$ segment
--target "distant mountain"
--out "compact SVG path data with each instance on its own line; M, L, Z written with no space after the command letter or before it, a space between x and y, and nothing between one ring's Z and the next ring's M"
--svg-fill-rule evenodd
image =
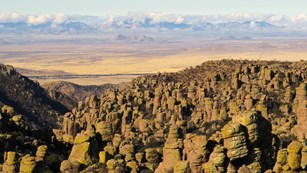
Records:
M280 27L278 27L269 23L262 21L247 21L245 22L234 22L220 23L216 25L218 30L237 30L241 31L243 30L249 32L247 31L260 30L272 30L280 29Z
M251 28L263 28L270 29L275 28L273 29L280 28L276 26L264 21L247 21L243 23L243 26Z
M152 31L155 33L167 31L180 30L191 32L199 31L206 32L213 32L217 31L222 32L226 32L230 31L235 32L260 32L258 31L272 32L281 31L289 29L299 29L306 28L307 21L297 21L297 24L289 19L284 19L278 16L262 15L257 16L249 15L219 16L185 16L162 13L140 13L129 14L126 16L104 16L106 17L73 15L72 16L62 15L49 16L41 15L20 15L20 18L12 17L9 15L1 15L5 17L0 18L0 34L6 34L10 33L19 34L93 34L101 33L102 34L109 31L119 31L122 33L140 31ZM272 18L280 19L280 21L272 20ZM129 41L135 38L127 38ZM123 40L125 38L119 38L119 40Z
M154 38L149 36L143 35L128 36L120 34L118 34L115 38L116 41L121 41L136 42L150 42L154 41Z
M194 25L193 25L192 29L195 31L203 31L201 30L206 31L206 30L209 31L213 31L217 30L218 26L217 28L217 25L207 22L200 22L202 23L198 23Z
M189 30L190 32L195 31L208 31L206 32L215 31L231 31L235 32L242 31L240 32L263 31L274 31L277 29L281 29L281 27L276 26L267 22L261 21L232 22L220 23L215 24L206 22L197 23L193 24L189 24L183 23L179 24L172 22L161 22L154 24L147 23L146 21L142 23L134 23L122 21L120 23L119 21L109 26L105 26L102 28L97 25L93 25L80 22L68 22L55 26L51 23L46 23L38 25L29 25L25 22L11 23L0 23L0 33L11 33L22 34L26 33L49 34L59 34L63 33L70 34L86 34L101 33L108 29L129 31L132 27L135 30L151 29L166 30ZM123 35L119 35L117 40L137 40L141 38L135 37L130 37L124 38ZM148 37L143 39L148 40Z
M92 26L85 23L79 22L66 22L59 25L54 25L50 22L44 23L37 25L30 25L25 22L16 22L18 23L10 22L6 22L4 23L0 23L0 33L11 33L22 34L27 33L48 34L55 34L66 33L75 34L90 33L94 33L98 30L96 26Z
M231 35L224 35L226 36L222 36L217 39L218 40L242 40L240 41L245 40L252 40L252 38L250 37L244 36L246 37L239 37Z

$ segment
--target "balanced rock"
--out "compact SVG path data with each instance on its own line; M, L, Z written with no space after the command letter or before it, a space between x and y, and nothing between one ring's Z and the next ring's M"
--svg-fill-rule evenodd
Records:
M257 146L259 140L260 134L259 136L258 123L259 116L258 118L258 113L254 111L248 111L241 114L237 114L237 115L233 117L233 121L237 123L239 123L247 128L249 142L253 145L251 146Z
M227 155L230 159L231 161L234 160L247 156L249 151L248 152L246 141L246 132L245 127L240 124L236 123L230 123L226 125L225 125L222 130L222 136L224 140L224 147L227 148Z

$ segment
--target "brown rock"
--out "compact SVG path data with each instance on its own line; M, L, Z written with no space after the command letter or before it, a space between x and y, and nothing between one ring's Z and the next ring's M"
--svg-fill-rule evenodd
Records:
M16 154L16 152L15 152L9 151L11 152L5 152L4 155L4 161L2 169L3 173L17 173L18 171L18 164Z
M227 148L227 155L230 159L231 161L240 158L242 158L248 155L248 151L246 143L246 133L243 126L237 123L232 123L225 125L222 130L222 136L224 140L224 147Z
M206 156L207 152L206 147L207 141L206 136L202 135L187 134L186 137L186 139L184 141L184 151L185 153L191 169L191 172L195 173L200 172L202 168L202 164L206 161Z
M300 168L301 158L301 153L302 147L303 147L301 143L297 141L294 141L290 143L287 148L288 153L287 157L287 161L291 169L292 170L296 170Z
M20 169L19 172L22 173L32 173L34 172L36 168L35 157L28 155L26 155L22 157L20 165Z
M90 136L89 134L83 133L78 133L76 137L74 143L74 145L68 159L70 162L74 162L76 161L84 165L89 165L97 161L98 161L98 154L99 154L96 141L95 142L94 136Z

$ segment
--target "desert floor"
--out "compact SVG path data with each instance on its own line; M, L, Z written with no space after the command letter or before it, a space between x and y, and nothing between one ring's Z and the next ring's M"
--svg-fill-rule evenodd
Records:
M270 40L252 40L250 41L223 41L195 43L188 43L180 42L169 44L159 44L155 43L145 44L136 43L132 44L122 43L100 44L54 44L50 43L42 44L33 44L19 45L21 44L0 45L0 63L9 64L17 68L35 70L21 73L30 76L48 76L48 72L53 75L59 75L59 77L32 78L42 83L58 80L63 80L83 85L98 85L106 83L118 83L128 81L137 76L132 74L139 74L161 72L173 72L181 70L188 67L198 65L205 61L211 60L228 59L270 60L290 61L307 60L307 40L301 40L296 41L290 40L286 41ZM89 74L107 74L110 76L103 76L92 78L64 78L60 76L67 73L80 75Z

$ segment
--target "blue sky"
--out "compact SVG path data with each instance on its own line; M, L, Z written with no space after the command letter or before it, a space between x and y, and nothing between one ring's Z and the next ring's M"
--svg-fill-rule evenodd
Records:
M307 0L297 0L293 1L289 0L0 0L0 13L7 13L16 12L28 14L55 14L59 13L70 14L93 15L102 16L108 14L126 15L128 12L139 11L144 11L163 12L188 15L197 15L220 14L227 14L239 12L258 13L286 15L294 15L307 12Z

